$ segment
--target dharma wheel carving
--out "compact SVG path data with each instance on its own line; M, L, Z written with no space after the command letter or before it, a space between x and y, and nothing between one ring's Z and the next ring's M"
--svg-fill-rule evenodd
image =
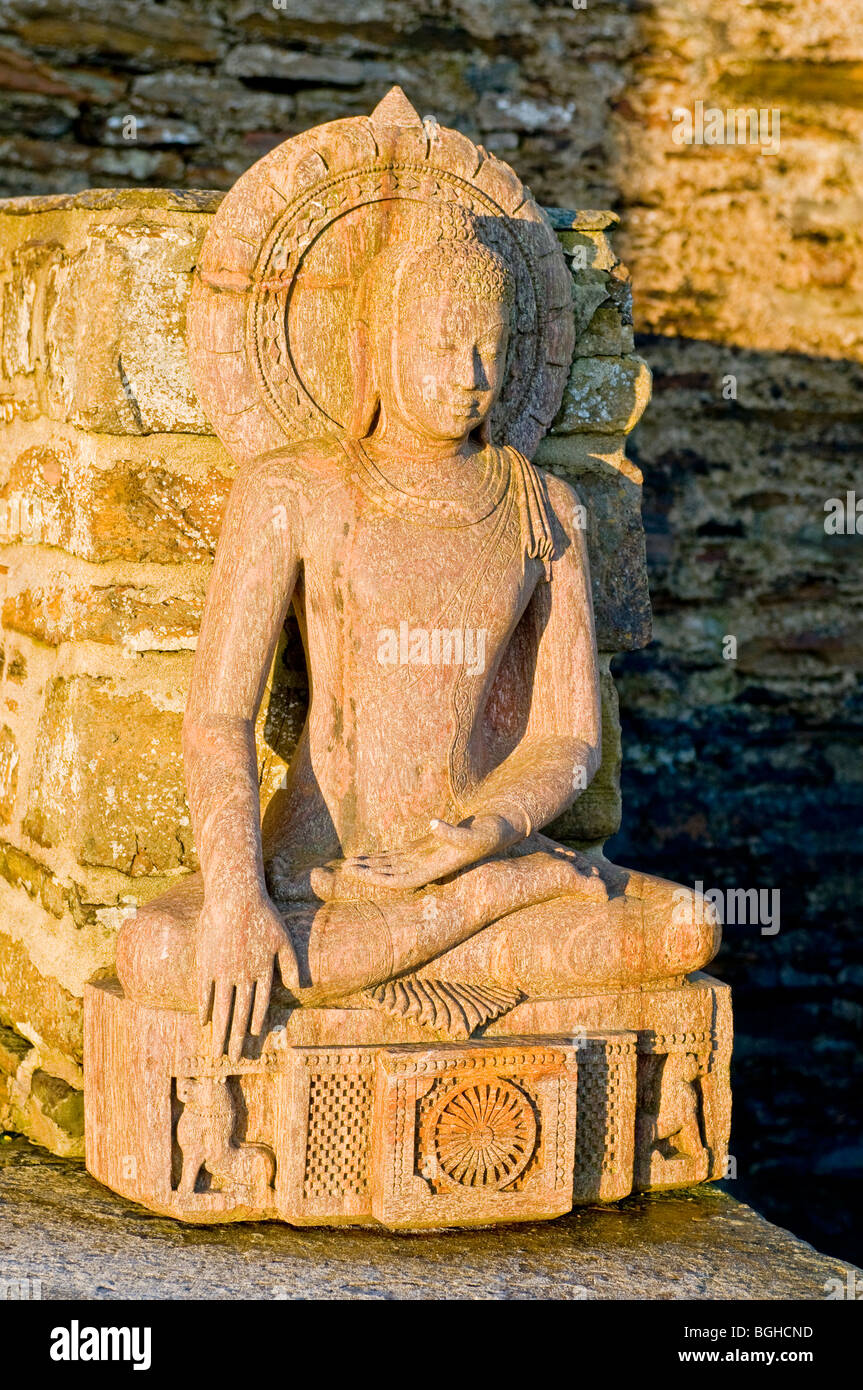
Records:
M439 1103L431 1118L430 1132L438 1168L447 1178L463 1187L504 1189L523 1172L535 1151L537 1139L537 1125L531 1101L521 1089L505 1079L495 1078L487 1081L471 1081L448 1093Z

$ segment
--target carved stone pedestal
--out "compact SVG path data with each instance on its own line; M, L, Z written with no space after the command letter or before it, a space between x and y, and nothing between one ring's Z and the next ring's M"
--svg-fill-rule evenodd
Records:
M277 1016L265 1037L235 1062L209 1056L209 1034L191 1015L141 1006L126 999L115 981L88 986L85 1001L86 1153L89 1172L107 1186L155 1211L193 1223L275 1219L298 1225L376 1225L409 1230L552 1218L578 1203L616 1200L635 1190L685 1185L724 1174L730 1116L728 1070L731 1042L729 990L703 974L678 987L520 1004L478 1038L460 1044L438 1040L416 1025L369 1009L300 1009Z

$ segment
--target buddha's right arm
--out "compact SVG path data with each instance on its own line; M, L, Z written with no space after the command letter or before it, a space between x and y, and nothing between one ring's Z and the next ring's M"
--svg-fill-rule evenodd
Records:
M254 728L271 661L296 581L300 548L300 509L297 496L276 464L256 462L239 474L230 494L206 600L183 727L183 752L188 801L207 900L248 899L265 892L260 826L260 807Z

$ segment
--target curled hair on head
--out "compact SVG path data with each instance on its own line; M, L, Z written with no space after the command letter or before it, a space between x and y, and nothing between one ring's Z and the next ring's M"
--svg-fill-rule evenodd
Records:
M393 324L406 289L416 298L438 293L449 286L465 297L504 304L510 316L515 302L515 283L511 272L503 258L477 240L448 238L440 241L420 244L404 242L388 247L373 258L361 276L355 298L348 345L354 381L353 404L346 431L354 438L366 438L371 431L380 403L380 392L376 381L372 339L373 325L382 322Z

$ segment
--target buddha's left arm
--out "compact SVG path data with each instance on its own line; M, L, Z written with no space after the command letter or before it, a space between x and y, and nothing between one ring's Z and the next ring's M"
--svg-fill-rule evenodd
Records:
M581 518L585 515L572 488L550 474L545 478L553 517L555 551L550 580L538 582L523 620L527 626L525 650L533 659L527 727L516 747L474 791L468 813L501 815L522 836L554 819L571 805L595 775L601 760L601 726L598 666L588 561Z

